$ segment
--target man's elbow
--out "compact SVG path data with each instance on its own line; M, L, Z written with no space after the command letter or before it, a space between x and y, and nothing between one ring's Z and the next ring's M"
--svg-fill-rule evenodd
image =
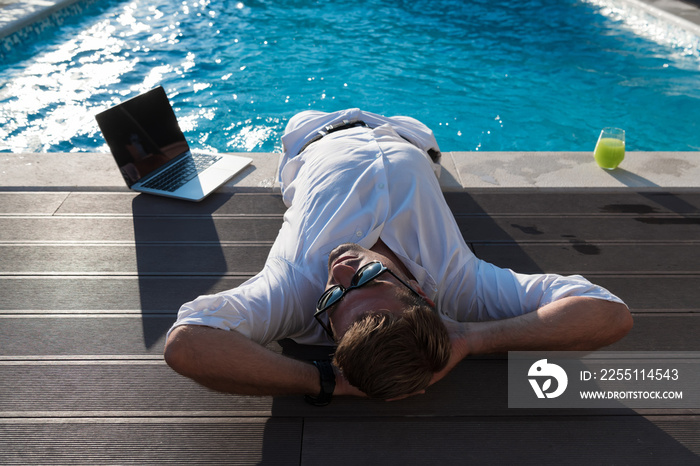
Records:
M189 377L193 376L192 370L194 366L192 358L192 348L188 336L187 327L181 326L172 330L166 342L164 350L164 358L166 363L174 370L180 374Z
M618 341L629 333L633 326L633 318L627 306L623 304L614 302L608 302L607 305L609 309L607 311L609 315L608 324L608 342L605 344L608 345Z

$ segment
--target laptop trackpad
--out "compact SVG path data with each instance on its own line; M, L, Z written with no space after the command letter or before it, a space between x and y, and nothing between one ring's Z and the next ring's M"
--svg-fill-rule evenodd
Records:
M208 169L176 190L171 194L175 197L183 197L192 199L197 201L203 199L208 192L215 189L233 177L236 173L229 170L224 170L212 167Z

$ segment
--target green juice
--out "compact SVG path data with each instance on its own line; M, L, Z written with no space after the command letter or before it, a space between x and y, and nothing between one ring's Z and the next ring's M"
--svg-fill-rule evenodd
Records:
M594 155L596 162L601 168L608 169L614 169L621 163L624 158L625 150L625 142L618 139L610 138L601 138L595 148Z

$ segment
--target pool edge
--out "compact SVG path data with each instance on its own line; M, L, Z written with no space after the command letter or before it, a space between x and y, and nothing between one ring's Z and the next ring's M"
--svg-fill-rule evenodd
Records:
M19 45L33 34L41 33L46 27L60 25L65 17L80 14L82 10L79 5L88 6L100 0L42 0L41 5L37 7L38 3L31 0L19 0L6 4L0 10L17 9L16 16L5 24L0 24L0 58L11 51L13 45ZM678 0L619 0L641 9L663 21L669 21L700 37L700 2L693 2L689 3ZM38 29L34 26L43 21L49 24L39 24ZM68 11L72 7L77 9L74 11Z
M700 189L700 152L641 152L631 151L617 170L607 171L597 167L590 152L447 152L443 154L440 182L444 192L479 189L545 189L562 190L581 189L694 190ZM0 191L85 191L102 190L120 192L128 191L110 154L102 153L0 153ZM225 192L279 192L277 180L278 153L238 153L254 159L252 165L235 177L219 190Z
M4 58L6 54L12 53L13 49L27 41L32 40L47 29L61 25L66 18L81 14L85 8L100 0L43 0L39 2L28 0L20 0L4 5L0 10L1 15L0 28L0 59Z

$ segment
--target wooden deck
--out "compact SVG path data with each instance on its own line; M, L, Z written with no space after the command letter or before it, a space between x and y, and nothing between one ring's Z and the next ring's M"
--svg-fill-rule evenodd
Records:
M0 191L0 464L320 464L409 465L494 464L700 464L700 410L508 410L505 356L467 358L450 376L421 396L393 403L337 398L326 409L309 406L299 397L259 398L219 394L200 387L170 370L162 360L163 341L180 305L198 295L232 288L260 269L280 225L284 207L278 195L258 193L217 194L198 204L120 192ZM635 328L610 350L700 350L700 191L678 192L502 190L445 193L468 242L479 257L522 272L581 273L627 300L635 315ZM300 358L329 353L329 348L305 348L283 341L274 348Z

